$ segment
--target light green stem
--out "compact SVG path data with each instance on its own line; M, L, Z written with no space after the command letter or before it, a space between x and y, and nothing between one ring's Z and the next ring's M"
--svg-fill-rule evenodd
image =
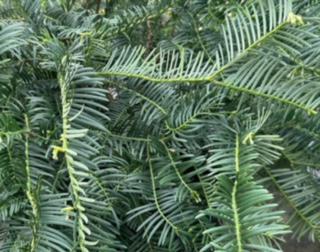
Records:
M156 186L155 178L154 176L152 163L150 153L150 146L148 143L147 152L147 156L149 164L150 174L151 178L153 195L155 202L156 207L158 211L161 216L169 226L171 226L173 230L175 230L176 233L178 233L178 227L173 224L166 216L162 210L157 197Z
M37 199L35 197L32 186L31 173L30 159L29 144L29 135L27 132L25 135L25 162L26 178L27 180L26 185L27 189L26 190L27 197L30 203L32 210L32 215L33 219L32 224L32 236L30 252L35 252L37 251L38 241L38 235L39 223L38 223L40 218L39 215L39 211ZM27 115L25 113L25 119L26 129L28 133L30 131L29 120Z
M197 191L193 190L185 181L179 171L174 161L169 149L168 148L164 142L164 141L160 140L162 141L160 141L166 150L168 156L170 160L170 162L176 173L176 174L183 185L190 193L192 197L196 202L197 203L201 202L201 198Z
M236 137L235 156L235 165L236 179L233 186L232 195L232 206L234 221L236 236L238 252L243 252L242 245L241 230L241 226L238 212L237 197L237 192L238 180L240 169L240 143L239 136L237 133Z

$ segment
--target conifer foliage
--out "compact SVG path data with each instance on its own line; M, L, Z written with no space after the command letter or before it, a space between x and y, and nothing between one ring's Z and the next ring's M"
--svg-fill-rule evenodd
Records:
M238 252L253 251L269 252L283 251L282 246L287 239L307 239L311 242L320 242L320 112L320 2L308 0L259 0L233 1L193 0L189 1L151 0L128 1L124 0L91 1L63 0L1 0L0 8L0 251L55 252L77 251L86 252L166 252L202 252L207 251Z

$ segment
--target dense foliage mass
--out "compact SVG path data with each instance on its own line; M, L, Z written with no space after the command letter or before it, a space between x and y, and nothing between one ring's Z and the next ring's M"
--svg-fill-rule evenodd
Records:
M88 1L62 0L1 0L0 9L0 251L26 251L35 252L56 251L107 252L126 251L135 252L254 251L269 252L279 251L286 238L305 239L315 242L320 240L320 193L319 189L320 147L320 2L305 0L252 0L242 1L186 0Z

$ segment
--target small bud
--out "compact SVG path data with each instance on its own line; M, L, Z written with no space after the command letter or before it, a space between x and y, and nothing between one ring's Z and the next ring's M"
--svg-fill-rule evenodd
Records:
M295 25L303 25L304 23L302 16L294 14L295 13L290 12L288 15L287 21L292 24Z
M251 132L250 133L246 135L242 142L242 143L247 145L248 144L252 145L254 143L253 138L254 140L254 134L255 133Z
M309 116L313 116L317 115L317 111L313 109L309 109L307 113L308 113Z
M63 147L57 146L53 146L52 158L55 160L58 160L58 155L60 152L63 153L65 152L65 149Z
M70 212L73 212L74 211L74 207L70 206L66 207L60 210L63 212L68 212L66 213Z

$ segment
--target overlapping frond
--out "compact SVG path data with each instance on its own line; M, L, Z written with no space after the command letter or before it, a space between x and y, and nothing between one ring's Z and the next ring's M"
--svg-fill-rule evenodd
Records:
M155 53L151 54L145 59L142 58L144 51L141 47L133 49L127 48L120 52L114 52L104 70L104 75L111 76L130 76L143 78L161 82L181 82L194 81L201 82L211 80L217 77L226 69L248 53L248 51L261 43L283 26L296 18L293 14L289 15L291 9L291 5L290 1L280 1L278 10L276 4L270 0L265 4L260 0L258 4L254 4L239 11L235 17L226 17L226 26L222 26L222 32L224 40L218 47L214 65L204 60L204 53L194 54L183 49L179 52L172 51ZM224 54L228 54L225 60ZM257 10L259 8L259 16Z
M184 229L194 222L193 212L191 207L188 209L183 209L181 204L176 199L176 191L174 190L160 189L155 179L155 172L154 162L151 158L149 148L148 153L148 163L150 172L151 186L150 191L151 189L150 201L144 205L142 205L128 212L128 222L142 215L147 214L144 218L144 221L137 227L137 231L144 230L144 236L148 237L149 242L155 234L161 235L160 236L157 244L161 246L172 243L177 239L178 242L188 242L186 231ZM189 246L185 246L186 250ZM163 181L162 183L167 183Z
M0 54L4 54L6 52L10 51L14 53L14 49L26 43L26 41L22 38L26 35L23 34L26 33L26 28L24 23L12 23L12 24L5 22L2 21L0 24L1 25L0 38L1 47L0 48Z
M207 94L205 92L194 95L187 96L180 99L180 103L173 105L168 114L168 117L166 121L166 126L168 134L172 135L173 139L179 141L186 142L188 138L196 139L197 135L202 133L205 129L205 127L209 124L213 117L219 114L219 109L221 105L221 100L218 93L214 92L215 90Z
M294 235L296 237L300 240L304 236L308 236L311 241L319 240L320 224L319 208L320 206L318 191L319 190L317 182L314 184L308 179L309 175L305 172L297 170L293 170L286 168L280 168L276 169L266 168L266 171L270 177L272 183L280 193L284 207L288 207L292 212L288 218L288 224L290 225Z
M244 8L233 17L226 17L226 25L222 27L223 41L216 53L214 61L207 60L206 52L195 53L184 48L177 51L167 50L154 51L145 57L145 49L141 47L132 48L128 47L119 52L115 51L110 57L108 63L100 74L107 77L123 77L140 78L151 82L162 83L211 83L220 87L255 96L261 97L295 107L306 111L310 114L315 114L320 99L308 90L315 90L316 82L313 78L308 83L288 78L294 69L283 62L273 61L266 62L265 55L251 58L237 71L237 62L249 55L267 40L272 40L285 50L296 52L297 48L285 46L284 42L294 45L300 43L299 49L310 43L302 41L295 42L295 28L289 29L290 25L303 24L302 18L291 13L291 4L286 1L280 1L278 6L272 1L258 1L259 4ZM221 76L227 77L221 80Z
M267 203L274 197L259 183L253 180L253 176L263 164L276 160L279 156L277 153L278 146L272 144L272 140L277 140L277 136L260 136L256 134L266 119L262 117L256 121L249 120L247 124L247 134L242 136L236 131L240 124L234 129L227 125L210 138L213 143L210 147L212 149L213 155L207 160L213 168L217 180L210 204L208 209L201 212L197 217L202 218L215 217L220 221L220 225L213 224L205 224L207 229L203 233L211 235L211 241L201 250L204 251L213 247L218 251L248 251L252 250L263 251L280 251L273 248L276 243L274 237L281 233L286 233L286 226L280 223L281 219L281 211L275 211L276 204ZM259 148L259 144L267 144L268 148ZM260 149L260 152L254 151L255 148ZM209 219L203 219L205 223ZM256 219L254 216L260 216Z
M286 233L286 226L278 222L283 211L275 211L276 204L266 203L273 198L269 192L261 186L250 180L246 177L240 176L234 182L226 177L221 177L218 182L218 189L216 193L215 202L212 207L202 212L198 217L207 216L215 217L223 223L220 225L208 227L205 233L213 236L213 240L201 250L204 251L213 247L218 251L248 251L252 250L259 251L282 251L273 247L276 242L274 239L277 235Z

